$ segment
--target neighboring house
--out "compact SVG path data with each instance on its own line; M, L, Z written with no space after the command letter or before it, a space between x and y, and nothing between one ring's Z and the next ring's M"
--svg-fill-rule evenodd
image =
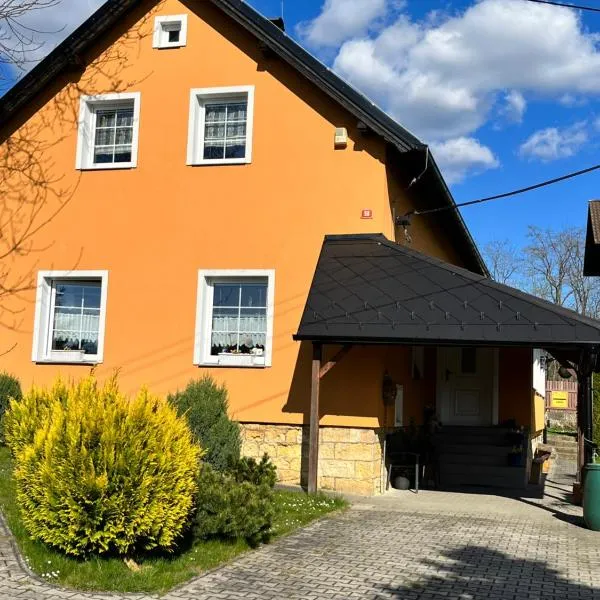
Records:
M600 276L600 200L593 200L588 203L588 213L586 239L586 244L584 258L584 276Z
M144 383L160 394L182 388L192 378L210 374L229 388L231 414L242 423L245 454L270 453L282 481L344 491L374 494L383 490L384 433L435 413L454 440L439 467L447 483L524 483L526 465L516 472L497 451L482 461L491 437L504 434L497 424L526 428L526 454L543 429L543 383L539 347L578 364L593 365L600 340L600 323L489 280L479 253L426 146L298 46L282 29L239 0L209 0L203 2L110 0L0 100L3 162L16 168L6 171L5 205L36 208L33 247L24 248L11 259L11 273L26 283L4 303L16 320L3 334L2 368L17 373L24 385L49 383L57 374L78 378L93 368L102 378L119 368L122 387L132 391ZM409 243L398 218L412 211L448 207L445 211L411 218Z

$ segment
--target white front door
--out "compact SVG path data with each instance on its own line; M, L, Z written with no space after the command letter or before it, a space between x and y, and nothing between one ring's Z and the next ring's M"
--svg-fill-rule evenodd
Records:
M497 419L494 414L494 393L495 379L494 374L495 364L494 349L465 347L465 348L438 348L437 405L437 414L442 423L448 425L492 425Z

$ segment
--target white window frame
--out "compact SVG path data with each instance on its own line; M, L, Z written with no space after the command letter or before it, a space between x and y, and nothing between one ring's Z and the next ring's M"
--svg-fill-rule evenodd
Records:
M84 170L129 169L137 167L140 110L141 96L139 91L129 93L114 93L89 96L85 95L80 98L76 160L76 169ZM131 161L114 163L93 163L93 157L96 123L96 110L101 109L110 109L133 100L133 122L132 151Z
M275 278L275 270L271 269L262 270L254 269L230 270L198 270L196 320L193 364L200 366L243 367L272 367ZM236 278L267 278L267 328L264 356L244 355L221 357L211 355L212 314L213 302L213 282L220 282L235 281Z
M81 364L92 365L102 363L104 356L104 345L108 283L108 270L91 270L61 271L38 271L36 299L33 334L32 361L38 363L73 364ZM55 351L51 350L51 334L53 314L52 290L54 281L100 280L101 285L100 309L97 354L87 354L76 351L71 352Z
M186 46L187 42L187 14L182 14L178 15L158 16L154 20L153 43L153 48L164 49L180 47ZM178 42L168 42L168 32L175 25L179 25L180 36Z
M233 87L207 88L195 88L190 91L190 101L187 154L187 165L211 165L248 164L252 162L252 150L254 107L254 86L237 86ZM205 116L204 107L207 102L232 100L242 96L247 96L246 146L246 154L243 158L203 159L204 144Z

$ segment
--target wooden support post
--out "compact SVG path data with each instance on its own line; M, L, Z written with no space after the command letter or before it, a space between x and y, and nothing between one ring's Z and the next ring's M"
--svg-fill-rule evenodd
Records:
M319 378L323 378L337 363L341 361L344 356L352 349L352 345L344 345L335 355L320 368L319 374Z
M318 476L318 458L319 436L319 394L322 347L320 343L313 342L312 376L311 381L311 396L310 417L309 440L308 488L308 493L315 493L317 490Z

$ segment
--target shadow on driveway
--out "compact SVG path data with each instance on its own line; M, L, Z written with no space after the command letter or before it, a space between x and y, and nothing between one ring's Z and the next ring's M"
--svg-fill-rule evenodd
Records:
M467 545L462 547L444 552L435 558L422 560L421 564L432 572L424 581L397 587L373 584L374 590L380 591L376 598L394 598L406 600L419 600L444 598L448 600L488 599L493 600L531 600L598 599L600 595L599 589L573 583L564 579L559 572L551 568L544 562L511 557L499 551L476 545Z

